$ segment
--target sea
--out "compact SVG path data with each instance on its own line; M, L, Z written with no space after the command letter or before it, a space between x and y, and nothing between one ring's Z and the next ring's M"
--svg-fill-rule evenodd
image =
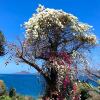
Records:
M44 92L46 88L46 83L44 79L41 75L36 74L32 75L34 74L0 74L0 80L3 80L6 86L7 91L8 91L12 88L15 88L17 93L23 95L27 96L31 96L35 98L39 97L43 95L44 95L45 92ZM90 84L92 85L90 86L97 86L100 85L94 82L95 81L90 80L86 77L82 77L81 75L80 80L82 81L86 81Z
M12 88L16 89L16 92L19 94L27 96L31 96L35 98L36 98L43 95L46 87L46 83L43 77L39 75L35 74L37 75L29 74L0 74L0 80L3 80L6 86L7 91L8 91Z

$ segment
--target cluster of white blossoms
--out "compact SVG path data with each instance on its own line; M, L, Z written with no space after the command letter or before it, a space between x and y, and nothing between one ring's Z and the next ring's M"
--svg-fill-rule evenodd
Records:
M74 33L78 32L82 33L87 31L91 29L93 27L87 24L76 22L78 23L76 23L70 26L72 27L70 28L72 32L76 32Z
M82 42L86 42L92 45L98 44L97 43L97 39L95 35L91 34L87 35L89 34L80 34L75 36L77 40L81 41Z
M26 30L26 36L29 37L37 38L39 35L45 35L49 33L50 31L52 32L54 28L56 31L56 32L60 30L58 29L62 29L66 27L66 25L67 25L72 22L75 22L72 20L77 20L77 17L74 16L70 14L66 13L61 10L58 10L46 8L46 9L42 6L40 6L36 9L38 10L36 14L32 14L34 15L29 19L29 21L24 23Z
M86 32L91 29L91 26L87 25L89 24L80 23L78 20L78 18L71 14L65 12L61 10L58 10L46 8L43 6L39 5L38 9L37 7L37 12L36 14L32 14L34 15L28 20L29 21L24 23L24 24L26 31L26 38L31 41L32 41L38 38L45 38L49 35L48 34L52 33L53 34L61 34L62 32L63 31L68 27L70 26L70 31L73 35L75 32L76 37L80 40L83 38L81 36L83 35L78 35L78 33L84 33L84 40L85 38L90 44L90 42L95 43L96 41L96 37L93 35L86 36L88 35L86 34L85 36L85 32Z
M86 39L88 43L92 44L96 44L97 43L97 39L95 35L92 35L88 36L84 39Z

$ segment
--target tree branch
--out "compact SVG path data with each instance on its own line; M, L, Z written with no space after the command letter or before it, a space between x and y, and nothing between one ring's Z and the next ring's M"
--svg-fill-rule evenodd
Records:
M32 63L27 60L22 56L18 57L21 59L27 64L35 68L39 73L43 73L43 71L39 66L34 63Z
M94 77L100 78L100 75L98 75L94 73L87 69L86 68L86 72L90 74L91 75L96 76Z
M37 59L42 59L47 61L48 59L48 58L40 56L34 58Z
M42 68L40 68L37 64L29 62L29 61L24 58L23 57L23 56L18 57L21 59L27 64L34 68L45 78L46 82L51 83L51 81L47 73L42 70Z

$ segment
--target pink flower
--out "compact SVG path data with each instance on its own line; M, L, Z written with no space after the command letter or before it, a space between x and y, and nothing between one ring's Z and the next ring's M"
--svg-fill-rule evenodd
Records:
M66 89L66 86L70 84L70 80L67 74L66 77L63 83L64 85L64 89Z
M66 63L71 64L72 62L70 55L69 55L65 52L60 52L59 55L63 58Z
M77 86L75 82L73 85L73 91L75 94L77 90Z

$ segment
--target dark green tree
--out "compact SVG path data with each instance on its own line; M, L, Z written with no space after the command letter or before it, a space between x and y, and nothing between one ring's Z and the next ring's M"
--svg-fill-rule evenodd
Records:
M0 32L0 56L3 56L5 52L4 47L5 39L3 34L1 30Z
M9 91L9 97L15 97L16 96L16 92L15 88L11 88Z

